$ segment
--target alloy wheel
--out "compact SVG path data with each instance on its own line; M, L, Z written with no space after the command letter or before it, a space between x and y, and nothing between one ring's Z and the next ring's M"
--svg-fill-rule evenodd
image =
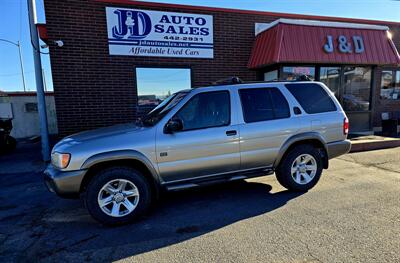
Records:
M317 172L317 163L315 159L312 155L308 154L302 154L295 159L291 167L291 175L293 179L297 184L301 184L302 185L307 184L312 181L315 176Z
M109 216L114 217L120 217L125 216L133 212L137 206L139 201L139 193L138 189L135 184L128 180L124 179L115 179L105 184L100 190L98 196L98 204L102 211Z

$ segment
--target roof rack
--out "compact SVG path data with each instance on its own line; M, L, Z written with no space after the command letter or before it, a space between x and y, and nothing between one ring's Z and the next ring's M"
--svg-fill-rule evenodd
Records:
M234 76L232 77L231 77L223 79L218 80L214 82L212 82L212 85L216 85L214 86L221 85L225 85L236 84L240 84L245 83L238 77Z
M293 80L284 80L286 81L281 80L277 80L265 81L261 80L255 81L244 81L237 77L236 76L218 80L212 83L213 86L224 85L247 84L245 83L265 83L284 82L288 82L307 81L313 81L310 77L304 74L299 76L298 76Z

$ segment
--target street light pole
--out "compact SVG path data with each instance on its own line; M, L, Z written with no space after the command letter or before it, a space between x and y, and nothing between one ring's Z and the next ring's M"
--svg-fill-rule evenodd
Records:
M0 41L1 41L14 45L18 47L19 56L21 72L22 76L22 80L24 92L26 91L25 80L24 71L23 62L22 58L21 45L20 41L17 41L17 43L4 39L0 39Z
M18 45L19 57L21 70L22 78L24 92L26 92L25 78L23 64L22 54L21 49L21 45L20 41L17 41Z
M37 19L36 14L36 9L35 0L27 0L28 4L29 19L30 27L31 41L33 48L33 52L35 68L35 74L37 95L38 109L40 124L41 141L42 149L42 157L44 161L50 161L50 154L48 133L47 116L46 109L45 94L43 86L43 82L41 62L39 41L38 34L36 26Z

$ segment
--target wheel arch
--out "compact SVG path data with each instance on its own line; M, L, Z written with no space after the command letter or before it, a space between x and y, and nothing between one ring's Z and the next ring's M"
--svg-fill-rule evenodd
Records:
M98 171L105 169L109 167L118 166L124 166L133 168L141 172L149 182L155 196L157 198L160 192L161 180L157 171L152 164L148 158L141 153L136 151L130 150L125 150L121 151L115 151L97 154L90 157L85 161L81 167L81 169L86 169L87 171L85 175L82 180L80 188L80 193L84 192L89 182L94 178Z
M299 145L305 144L309 144L319 149L320 149L322 157L323 163L323 169L327 169L329 165L329 161L327 151L326 143L322 136L315 132L308 132L306 133L298 134L291 137L285 141L280 150L274 163L274 168L278 167L280 163L288 152L295 147Z

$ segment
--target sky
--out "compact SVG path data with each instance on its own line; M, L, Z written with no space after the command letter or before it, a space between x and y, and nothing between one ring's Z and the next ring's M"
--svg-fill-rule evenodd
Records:
M343 17L359 18L400 22L400 0L238 0L234 1L230 0L158 0L153 2L157 2L232 8L265 11ZM21 41L22 52L26 83L26 89L30 91L36 90L34 74L33 59L33 53L30 40L26 0L0 0L0 39L6 39L14 42ZM0 41L0 90L11 91L22 91L23 89L20 66L17 47L13 45ZM49 55L42 55L42 61L47 89L52 90L53 88ZM187 78L175 78L171 77L170 82L171 87L166 87L167 90L177 86L183 87L189 83ZM45 22L45 18L43 1L50 1L48 0L36 0L38 15L38 20L41 24ZM155 86L150 78L155 75L155 72L151 72L142 74L143 78L147 75L150 80L144 81L142 85L144 89ZM49 50L43 49L43 53ZM166 74L160 71L159 74Z

